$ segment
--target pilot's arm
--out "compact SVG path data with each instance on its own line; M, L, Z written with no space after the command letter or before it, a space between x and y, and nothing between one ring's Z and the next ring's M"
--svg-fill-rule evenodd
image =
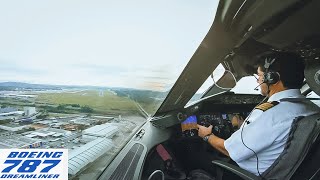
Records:
M212 125L211 125L208 127L203 126L199 125L198 126L198 135L204 139L206 139L207 142L216 149L227 156L229 156L229 154L224 145L224 139L218 137L211 133L212 131Z

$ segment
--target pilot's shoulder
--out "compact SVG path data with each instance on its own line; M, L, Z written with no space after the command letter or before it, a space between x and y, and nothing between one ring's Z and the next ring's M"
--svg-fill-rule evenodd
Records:
M275 101L271 101L273 102L267 102L259 105L254 108L256 109L264 111L268 111L266 110L270 109L279 104L279 102Z

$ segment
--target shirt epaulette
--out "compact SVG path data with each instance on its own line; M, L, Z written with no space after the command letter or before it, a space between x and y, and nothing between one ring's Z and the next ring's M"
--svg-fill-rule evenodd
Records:
M267 102L255 107L255 109L259 109L260 110L265 111L277 105L278 104L280 103L276 101L271 101L273 102Z

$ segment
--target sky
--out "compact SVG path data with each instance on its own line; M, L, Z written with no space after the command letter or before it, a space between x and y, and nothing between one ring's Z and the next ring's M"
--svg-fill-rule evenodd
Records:
M118 0L114 1L104 0L56 0L52 1L38 0L9 0L11 1L0 1L0 82L13 81L32 83L68 85L89 85L113 87L124 87L165 91L170 89L207 33L213 22L218 2L214 0L131 0Z

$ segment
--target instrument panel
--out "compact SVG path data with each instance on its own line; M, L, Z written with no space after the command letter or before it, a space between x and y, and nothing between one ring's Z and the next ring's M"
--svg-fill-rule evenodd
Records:
M182 135L184 137L191 137L196 136L198 135L197 124L208 127L211 125L213 126L212 131L212 133L221 138L225 139L229 138L236 129L233 126L231 122L232 118L237 114L241 114L239 113L229 113L231 114L225 113L205 113L203 114L193 115L189 116L186 120L181 123ZM244 116L247 114L243 115Z
M229 138L234 131L231 121L231 120L233 116L232 114L224 114L218 113L215 113L211 114L207 114L199 115L199 124L207 127L211 125L213 126L212 133L221 138L225 139Z

